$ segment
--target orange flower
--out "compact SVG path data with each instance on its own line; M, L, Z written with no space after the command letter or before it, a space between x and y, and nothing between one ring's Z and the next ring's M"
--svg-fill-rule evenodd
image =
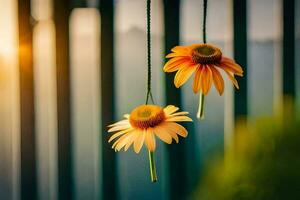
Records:
M166 143L171 144L173 138L178 144L179 140L177 134L183 137L186 137L188 133L186 129L182 126L174 122L183 121L192 121L192 119L186 116L189 112L175 112L179 109L172 105L170 105L163 109L156 105L142 105L137 107L129 114L124 115L125 119L109 126L110 128L107 132L117 132L110 137L109 142L117 138L118 138L111 147L116 151L120 151L124 147L125 152L133 144L135 153L139 153L144 143L150 152L154 152L156 147L156 143L155 136L156 136L160 139Z
M219 70L222 69L228 76L237 89L239 88L237 80L234 77L234 75L243 76L243 71L241 67L233 60L229 58L222 56L221 50L217 47L210 44L196 44L188 46L177 46L172 49L172 53L168 54L165 58L171 58L165 65L163 69L166 72L173 72L177 71L174 81L175 86L178 88L184 84L194 72L195 74L193 85L193 89L194 93L201 91L205 96L209 91L213 82L220 95L222 95L224 88L224 81Z

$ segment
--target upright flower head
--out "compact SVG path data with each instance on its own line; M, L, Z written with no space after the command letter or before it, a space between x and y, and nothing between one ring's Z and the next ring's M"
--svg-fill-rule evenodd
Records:
M200 91L205 95L208 93L213 82L220 95L222 95L224 88L224 81L219 70L222 69L228 76L237 89L239 88L237 80L234 77L234 75L243 76L243 71L241 67L233 60L229 58L223 56L221 50L217 47L213 45L209 44L196 44L188 46L177 46L172 49L172 53L168 54L165 58L172 58L164 65L164 72L173 72L177 71L174 81L175 86L178 88L184 84L195 71L195 75L193 83L193 90L195 94Z
M188 133L186 129L182 126L176 123L180 121L192 121L192 119L186 116L189 112L175 112L179 109L177 107L170 105L163 109L156 105L142 105L137 107L129 114L124 115L125 119L109 126L110 128L107 132L117 132L110 137L109 142L110 142L118 138L112 146L116 151L120 151L124 147L125 152L133 144L135 153L139 153L144 143L150 152L154 152L156 147L156 143L155 136L156 136L163 141L171 145L173 139L178 143L179 140L177 135L184 137L186 137Z

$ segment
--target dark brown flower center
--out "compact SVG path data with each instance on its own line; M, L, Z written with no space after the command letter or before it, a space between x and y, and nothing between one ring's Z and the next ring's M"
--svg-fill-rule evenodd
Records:
M146 129L150 127L153 127L159 124L165 120L165 115L163 110L161 107L154 105L142 105L136 108L131 112L129 120L131 125L136 128L142 129Z
M221 61L222 55L222 53L220 49L212 45L208 44L200 44L193 49L192 54L192 59L195 63L204 64L217 64Z

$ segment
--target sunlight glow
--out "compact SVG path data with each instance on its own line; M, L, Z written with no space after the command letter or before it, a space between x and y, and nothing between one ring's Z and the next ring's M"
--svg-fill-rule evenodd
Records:
M1 4L0 11L0 56L3 57L8 57L12 58L16 53L17 39L16 41L17 34L16 17L18 16L14 15L17 13L12 12L12 10L15 6L15 2L13 1L0 0L0 6Z
M20 170L20 130L19 84L18 52L17 49L18 42L17 37L18 37L17 24L17 0L0 0L0 98L0 165L0 199L11 199L15 200L19 198Z

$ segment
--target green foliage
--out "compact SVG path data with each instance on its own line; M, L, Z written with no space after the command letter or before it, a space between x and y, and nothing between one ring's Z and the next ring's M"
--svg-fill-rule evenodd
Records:
M207 168L205 175L194 194L193 199L210 200L285 200L300 200L300 122L294 118L290 117L282 117L279 119L262 119L251 125L240 125L236 134L234 147L229 152L225 161L220 159L210 164Z

